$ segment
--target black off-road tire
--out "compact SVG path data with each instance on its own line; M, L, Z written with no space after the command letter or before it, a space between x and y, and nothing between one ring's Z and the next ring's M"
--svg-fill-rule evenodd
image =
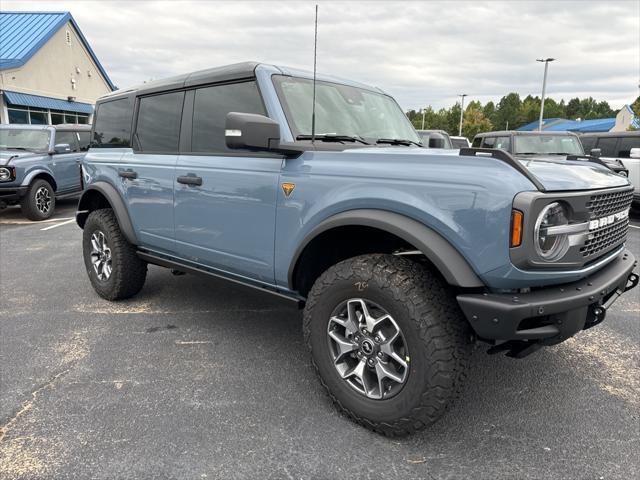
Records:
M360 256L340 262L321 275L310 290L303 315L304 338L312 354L312 360L321 381L339 410L358 423L369 429L388 436L404 436L422 429L439 419L458 396L465 377L472 348L470 329L452 293L438 277L417 263L398 256L377 254ZM403 387L394 397L380 400L368 398L350 386L337 372L330 353L327 332L329 319L338 304L352 298L364 298L382 307L394 318L404 335L410 356L409 374Z
M41 221L50 218L54 213L56 201L54 189L49 182L43 179L35 179L29 186L25 195L20 202L21 210L24 216L33 221ZM42 207L38 208L38 200L36 197L39 191L43 191L42 189L46 190L49 197L49 206L46 212L42 211Z
M110 209L99 209L90 213L84 226L83 237L83 257L88 276L95 290L101 297L112 301L125 299L136 295L144 286L147 270L147 263L143 261L137 256L135 247L126 240L120 229L114 212ZM94 269L91 256L92 246L91 241L92 235L97 232L102 232L111 251L111 273L108 279L100 279Z

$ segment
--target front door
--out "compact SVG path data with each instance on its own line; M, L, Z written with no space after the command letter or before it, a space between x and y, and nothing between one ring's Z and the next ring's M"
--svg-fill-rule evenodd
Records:
M52 164L52 168L57 186L57 193L60 194L79 191L81 183L80 180L80 163L84 154L80 149L78 141L78 133L71 131L56 131L55 144L68 144L70 147L70 153L54 153L51 158Z
M268 283L274 283L273 265L276 205L278 181L283 161L281 157L230 150L225 146L224 126L227 112L236 112L266 114L254 80L245 82L199 88L185 102L185 112L189 112L192 123L188 128L191 134L188 144L190 153L179 155L176 171L175 196L175 230L176 248L186 259L231 273Z

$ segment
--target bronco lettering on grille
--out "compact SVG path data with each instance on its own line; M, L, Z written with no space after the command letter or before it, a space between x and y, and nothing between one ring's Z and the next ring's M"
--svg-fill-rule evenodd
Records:
M628 218L629 214L629 208L620 212L596 219L589 221L589 230L594 230L605 226L610 225L624 219Z

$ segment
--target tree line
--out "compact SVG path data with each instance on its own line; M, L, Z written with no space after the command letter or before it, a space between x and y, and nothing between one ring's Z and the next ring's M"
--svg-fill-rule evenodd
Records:
M462 134L471 140L478 133L495 130L514 130L531 122L539 120L541 97L528 95L523 100L518 93L510 93L500 99L496 105L492 100L483 105L478 101L471 101L465 107ZM584 119L583 120L614 117L618 111L612 110L607 101L598 101L590 97L581 99L576 97L565 103L564 98L558 102L550 98L545 98L544 118ZM460 102L449 108L443 108L437 111L430 106L424 109L424 129L443 129L453 136L458 134L460 114ZM410 110L406 114L416 129L421 129L423 125L423 111ZM640 96L633 105L639 104Z

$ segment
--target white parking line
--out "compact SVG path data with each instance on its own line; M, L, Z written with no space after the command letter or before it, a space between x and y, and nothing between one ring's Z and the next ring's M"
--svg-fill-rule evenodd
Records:
M76 221L74 220L76 219L71 219L66 221L53 225L40 229L42 231L50 230L51 229L56 228L63 225L69 224Z
M632 225L628 225L632 228L640 229L640 226Z
M48 223L61 221L66 220L74 219L74 217L64 217L62 218L53 218L45 220L34 222L36 221L24 220L0 220L0 225L32 225L40 223Z

